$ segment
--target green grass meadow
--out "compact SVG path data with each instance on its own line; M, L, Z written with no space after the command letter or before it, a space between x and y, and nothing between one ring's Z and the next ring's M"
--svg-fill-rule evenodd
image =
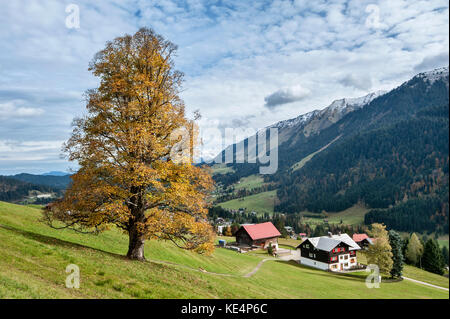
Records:
M217 204L221 207L227 209L233 209L246 208L248 212L253 210L259 213L266 213L273 214L274 210L274 205L276 197L276 190L264 192L252 195L241 198L235 199Z
M39 209L0 202L0 298L202 298L419 298L449 298L448 292L405 281L394 283L382 283L380 289L368 289L365 285L365 273L355 273L347 275L338 275L304 267L294 262L286 262L278 260L265 262L256 274L248 278L242 276L251 271L266 255L240 254L230 250L219 248L210 256L200 255L177 248L170 243L151 241L146 244L146 262L131 261L124 258L127 248L127 236L116 230L111 230L99 235L83 235L70 230L54 230L41 223ZM79 289L65 288L66 268L70 263L79 266L81 282ZM208 271L213 273L205 273L201 269Z

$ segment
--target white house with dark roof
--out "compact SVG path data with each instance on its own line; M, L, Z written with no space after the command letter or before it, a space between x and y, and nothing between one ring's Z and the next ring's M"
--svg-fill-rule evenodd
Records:
M357 260L356 251L362 249L359 245L355 243L351 237L346 234L332 235L330 232L328 236L315 237L306 239L296 248L300 250L300 258L299 262L304 265L324 270L335 271L339 271L348 270L357 266Z

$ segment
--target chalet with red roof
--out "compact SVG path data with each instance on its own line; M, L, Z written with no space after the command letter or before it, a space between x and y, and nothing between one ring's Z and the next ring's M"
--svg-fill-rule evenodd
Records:
M365 233L361 234L356 234L355 232L352 237L353 241L357 243L362 249L366 249L369 245L373 244L373 239L369 238L370 237L366 234Z
M270 222L263 223L250 225L242 225L235 235L236 237L236 242L241 245L248 245L252 247L256 247L260 248L265 249L271 244L276 251L278 248L278 239L281 235L275 226Z

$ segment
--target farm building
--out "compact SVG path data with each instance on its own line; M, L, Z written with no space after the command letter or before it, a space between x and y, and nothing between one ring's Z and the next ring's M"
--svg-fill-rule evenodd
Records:
M337 271L347 270L357 266L357 262L356 251L361 249L359 245L357 244L346 234L332 235L330 232L328 236L315 237L306 239L296 248L300 250L300 263L305 265L324 270Z
M247 245L253 247L257 247L266 249L271 243L275 250L279 249L278 248L278 239L281 235L275 226L270 222L263 223L250 225L244 225L239 228L235 235L236 237L236 242L241 245Z
M357 244L363 249L366 249L369 245L373 244L373 240L366 234L365 233L361 234L356 234L356 233L351 237L353 237L353 241Z

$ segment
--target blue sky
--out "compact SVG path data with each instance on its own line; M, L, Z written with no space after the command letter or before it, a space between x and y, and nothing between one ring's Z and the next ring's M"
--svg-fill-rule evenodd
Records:
M12 174L20 172L40 173L51 170L66 170L77 166L61 157L61 145L70 135L72 118L84 114L83 91L97 86L97 79L87 71L88 63L107 41L127 33L132 34L144 25L152 28L179 46L176 67L186 74L183 95L189 115L198 108L202 114L201 126L260 128L328 105L335 99L361 96L373 91L391 89L421 71L448 65L449 27L448 0L414 1L205 1L112 1L0 0L0 44L0 174ZM66 27L66 6L76 4L80 11L80 28L70 29ZM222 147L220 139L212 139L205 144L206 155L214 156Z

